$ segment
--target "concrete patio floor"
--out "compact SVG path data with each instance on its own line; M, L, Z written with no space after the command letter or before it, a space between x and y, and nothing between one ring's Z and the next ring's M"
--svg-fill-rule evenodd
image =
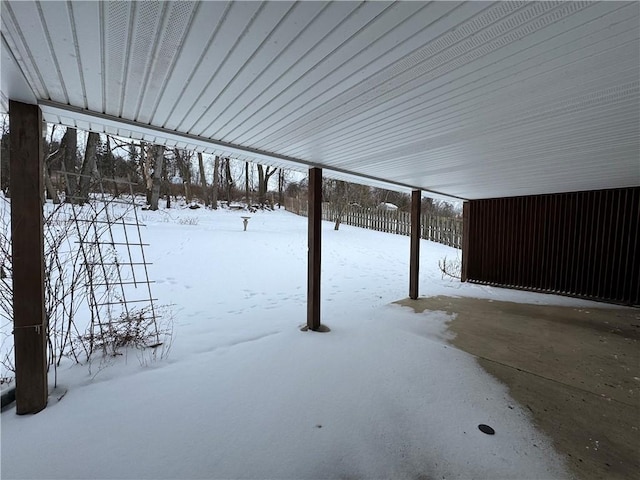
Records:
M471 298L458 298L438 296L396 302L417 311L444 311L451 315L450 330L456 335L451 344L475 356L486 371L507 385L513 398L531 412L534 423L553 440L558 451L566 456L568 464L578 479L637 479L640 464L640 309L610 306L582 308L524 304Z

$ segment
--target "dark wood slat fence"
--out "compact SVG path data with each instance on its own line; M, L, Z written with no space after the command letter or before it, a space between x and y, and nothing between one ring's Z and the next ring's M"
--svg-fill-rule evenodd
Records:
M640 187L470 201L468 205L468 245L463 254L464 274L469 281L596 299L632 305L640 305L640 256L639 249Z

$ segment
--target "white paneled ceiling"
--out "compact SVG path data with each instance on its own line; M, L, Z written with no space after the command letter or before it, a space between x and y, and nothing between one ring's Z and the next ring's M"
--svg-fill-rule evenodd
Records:
M2 1L2 37L3 97L26 101L35 96L49 121L269 163L320 166L333 171L469 199L622 187L640 185L640 4L636 2L253 2L166 2Z

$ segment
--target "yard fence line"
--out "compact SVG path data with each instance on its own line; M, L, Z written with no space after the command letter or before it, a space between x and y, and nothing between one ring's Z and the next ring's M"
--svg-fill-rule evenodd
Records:
M346 206L342 214L341 223L358 227L389 233L409 236L411 224L409 212L383 210L379 209L371 209L355 206ZM421 214L421 238L443 244L452 247L462 249L462 219L437 216L429 214ZM307 199L285 198L285 205L286 210L299 215L307 216ZM328 203L322 203L322 219L335 222L338 215L338 208Z

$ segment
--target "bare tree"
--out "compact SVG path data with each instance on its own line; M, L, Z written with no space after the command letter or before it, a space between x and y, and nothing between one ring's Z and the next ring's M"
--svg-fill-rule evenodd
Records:
M52 152L51 151L53 144L53 138L56 128L55 123L51 128L51 132L47 150L44 154L43 170L44 180L47 196L47 198L51 198L54 204L60 204L60 199L54 186L51 177L51 164L61 156L61 150L59 148Z
M100 141L100 137L98 133L90 132L87 137L87 141L84 158L82 165L79 186L78 201L81 205L89 200L89 192L92 179L97 172L97 160L96 155L97 147Z
M114 155L112 150L111 143L111 136L107 134L106 139L107 154L110 167L110 174L113 179L113 193L114 197L118 197L119 195L118 185L116 181L117 172L116 171L116 164Z
M67 202L76 203L75 199L78 195L78 183L76 175L77 151L77 130L74 128L67 127L61 141L60 148L62 155L62 169L71 175L66 175L66 180L65 191Z
M332 202L337 208L335 221L334 230L338 230L341 223L344 212L347 207L348 203L349 188L350 184L347 182L339 180L333 181L334 185L334 195L332 195Z
M158 203L160 194L161 178L163 170L164 158L164 146L154 145L151 149L151 155L153 158L152 186L149 204L149 209L154 211L158 209Z
M153 161L152 155L150 151L151 147L145 143L141 141L140 148L140 168L145 188L147 204L150 204L151 200L153 181L152 177ZM132 149L136 148L132 144Z
M220 158L216 154L214 161L213 183L212 188L212 205L213 209L217 209L218 199L219 172L220 162Z
M258 164L258 203L262 206L264 206L266 202L266 195L268 187L268 182L272 175L277 171L277 167L271 167L267 166L265 171L262 165Z
M245 198L247 206L250 206L251 203L250 198L249 174L249 162L245 162Z
M199 166L200 180L202 191L203 201L205 202L205 206L210 206L210 197L208 192L205 173L204 166L203 156L201 152L198 152L198 160Z
M180 150L176 148L174 152L178 169L182 178L185 191L185 199L188 204L192 201L191 182L191 171L190 167L191 153L184 150Z
M162 175L164 188L166 193L166 207L167 209L171 208L171 184L168 177L168 173L169 169L168 168L167 161L163 161L163 171Z
M231 172L230 158L226 158L224 162L225 166L225 180L226 184L227 202L231 202L232 197L231 194L233 187L233 178Z
M285 178L284 171L281 167L279 170L278 183L278 209L279 207L280 209L284 202L284 184Z

